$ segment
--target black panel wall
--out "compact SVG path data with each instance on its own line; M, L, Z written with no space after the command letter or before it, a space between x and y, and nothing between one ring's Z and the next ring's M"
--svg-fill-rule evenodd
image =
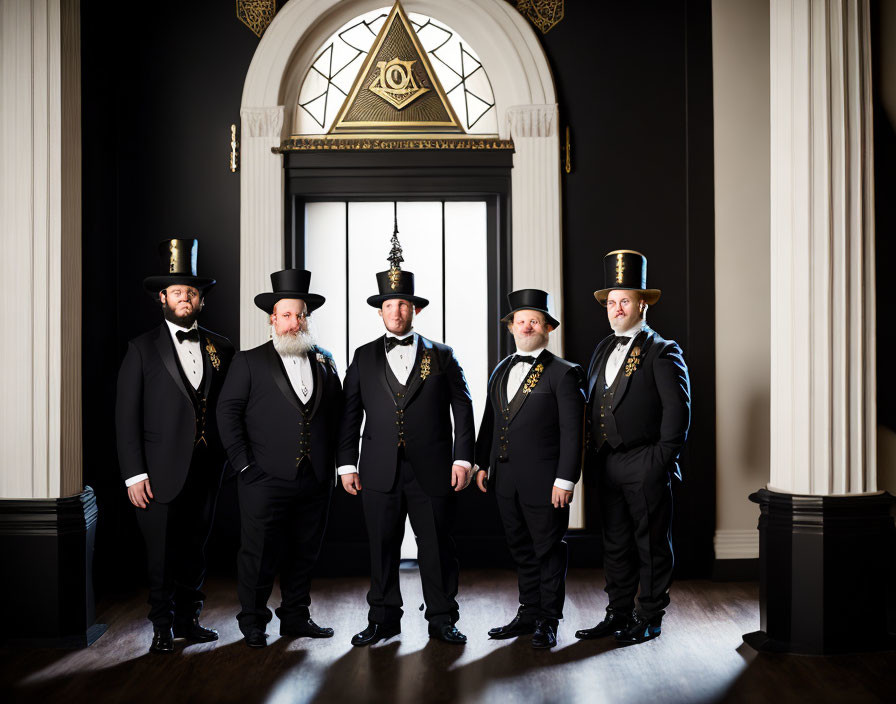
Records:
M235 18L234 3L208 0L179 4L175 13L143 0L128 5L140 20L128 25L126 39L115 42L120 6L95 0L82 0L84 195L84 433L85 481L96 489L100 509L96 561L98 591L133 589L142 583L142 547L116 466L113 413L115 378L128 339L159 323L161 317L139 282L157 269L156 242L170 236L200 238L199 270L220 281L210 295L202 323L238 342L238 297L257 293L239 291L239 176L228 172L229 125L237 122L242 85L258 39ZM601 255L612 248L635 248L648 255L650 284L663 289L663 299L650 311L649 322L665 336L681 341L690 366L694 391L694 425L684 463L685 482L677 488L677 551L681 575L709 574L715 518L714 423L712 117L710 7L708 0L648 3L566 3L566 19L541 39L558 87L562 127L571 126L573 172L563 177L565 336L567 356L586 365L595 342L609 331L606 318L591 293L602 286ZM232 483L224 485L212 545L212 568L231 570L238 523ZM593 536L599 516L589 501L589 531Z

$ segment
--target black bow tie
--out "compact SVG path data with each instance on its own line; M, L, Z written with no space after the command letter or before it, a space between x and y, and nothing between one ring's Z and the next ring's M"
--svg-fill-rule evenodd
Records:
M409 346L413 344L414 339L413 334L407 337L402 339L390 336L386 338L386 350L387 352L391 351L394 347L399 346Z
M194 328L186 331L178 330L175 333L179 343L181 343L185 340L191 340L189 341L199 342L199 336L198 329Z
M627 336L614 336L614 345L626 345L631 342L632 338Z
M535 357L527 355L522 355L516 354L518 355L514 355L514 364L521 362L524 362L530 364L534 364L535 360Z

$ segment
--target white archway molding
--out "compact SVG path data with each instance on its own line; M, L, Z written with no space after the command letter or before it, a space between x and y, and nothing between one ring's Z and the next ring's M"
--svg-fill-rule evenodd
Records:
M557 318L563 321L560 195L560 147L556 95L550 67L533 29L515 9L503 0L406 0L404 9L433 17L460 32L479 54L492 82L501 137L513 139L516 147L512 177L512 221L513 287L541 287L552 294ZM390 4L388 0L290 0L278 13L259 44L246 77L241 106L241 209L240 342L245 349L267 340L267 324L252 303L254 294L268 289L270 272L282 268L284 204L282 158L270 151L291 133L296 99L301 82L321 44L344 23L365 12ZM562 353L559 336L550 347Z

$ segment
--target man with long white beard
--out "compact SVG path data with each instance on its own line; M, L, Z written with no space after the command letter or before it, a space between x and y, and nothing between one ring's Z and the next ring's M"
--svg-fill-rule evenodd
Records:
M238 558L238 594L242 608L236 619L249 647L260 648L266 646L266 625L273 617L267 606L278 564L280 568L281 606L275 610L280 622L280 636L330 638L334 629L320 627L309 617L311 573L321 547L335 475L335 444L343 403L342 388L332 356L317 345L308 325L310 314L324 303L324 297L309 292L311 272L304 270L288 269L271 274L273 292L256 295L255 304L269 315L273 340L235 356L218 405L218 426L232 467L238 472L238 494L241 518L241 546Z
M174 637L194 642L217 641L217 631L200 626L198 619L205 597L201 590L205 573L204 548L210 532L225 459L214 420L214 408L234 351L228 340L196 324L214 279L196 276L197 240L171 239L160 243L163 275L146 277L144 287L161 307L165 322L130 342L117 379L116 428L120 469L146 545L149 582L150 618L154 630L150 653L172 653Z
M613 635L620 644L637 644L660 636L663 612L668 605L674 563L671 539L672 509L671 478L681 479L677 458L685 442L690 420L690 379L681 349L677 343L663 338L646 324L647 309L659 301L661 290L647 288L647 258L632 250L615 250L604 256L605 288L593 293L598 302L605 307L613 333L598 343L588 368L586 471L597 481L603 531L605 587L609 600L605 618L594 627L578 630L576 638L595 639Z
M554 648L564 603L568 550L564 538L569 522L569 505L581 470L584 398L584 373L581 367L554 355L547 348L550 333L560 325L548 312L548 293L537 289L524 289L508 294L511 311L502 320L514 337L517 352L501 361L491 375L485 408L476 444L477 484L481 491L487 491L487 480L496 485L496 497L510 552L517 566L520 603L517 614L508 624L490 629L490 638L505 639L533 633L532 647L540 649Z

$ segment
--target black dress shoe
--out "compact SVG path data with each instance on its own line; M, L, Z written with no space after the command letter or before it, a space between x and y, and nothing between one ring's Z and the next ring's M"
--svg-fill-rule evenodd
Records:
M173 631L174 638L182 638L195 643L210 642L218 640L219 636L216 630L203 627L199 623L198 618L195 618L190 622L175 625Z
M148 652L155 653L173 653L174 647L172 629L168 627L166 628L154 628L154 632L152 642Z
M256 628L251 630L247 633L244 634L244 640L247 646L253 648L264 648L267 644L267 634L261 629Z
M512 621L503 626L493 628L488 631L489 637L493 639L506 639L534 633L535 629L535 622L524 619L519 613Z
M607 608L605 618L594 627L589 629L583 629L576 631L575 637L579 639L595 639L613 635L629 627L631 619L631 612L618 610L613 608Z
M334 630L331 628L320 627L310 618L303 621L291 622L285 625L281 621L280 636L299 637L322 638L331 638L334 634Z
M354 635L351 640L352 646L367 646L382 640L390 638L400 633L401 629L399 624L378 624L370 622L366 629Z
M467 640L466 636L459 631L452 623L446 623L442 624L429 626L429 634L430 638L441 640L448 643L457 644L465 644Z
M542 619L536 622L535 631L531 643L532 647L536 649L546 649L554 647L557 645L556 633L558 622L551 619Z
M615 634L617 642L625 644L635 644L642 643L655 638L661 635L661 626L662 616L656 616L650 619L646 619L635 611L632 613L630 625L625 629Z

